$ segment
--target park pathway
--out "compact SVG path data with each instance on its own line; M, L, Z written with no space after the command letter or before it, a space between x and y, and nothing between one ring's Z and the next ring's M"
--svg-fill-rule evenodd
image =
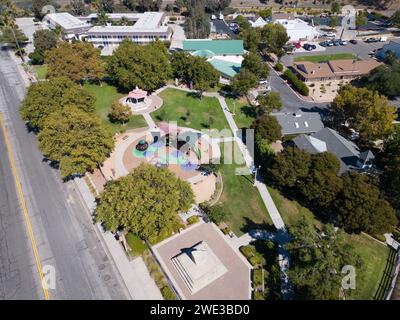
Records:
M283 246L289 241L290 237L286 229L282 218L266 186L261 180L256 177L255 187L257 188L270 216L273 223L277 231L275 236L273 236L265 230L255 230L248 233L239 238L236 238L239 243L249 243L257 239L261 239L271 237L275 239L279 246L279 264L281 271L281 288L282 298L289 301L293 296L293 292L291 284L289 280L288 273L290 258L288 251ZM205 92L204 96L217 98L230 128L234 136L232 140L236 141L248 168L251 170L254 168L254 160L246 145L243 142L241 138L241 132L236 124L227 104L226 103L225 98L216 92ZM154 94L158 94L165 89L170 88L188 92L195 92L195 90L175 86L171 85L167 85L157 90ZM156 127L154 121L148 113L143 115L150 128Z

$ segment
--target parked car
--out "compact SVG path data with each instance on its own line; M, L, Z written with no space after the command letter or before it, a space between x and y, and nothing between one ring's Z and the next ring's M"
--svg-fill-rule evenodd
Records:
M340 39L339 44L343 46L347 45L347 41L345 40L341 40Z
M316 49L316 45L312 44L309 44L307 43L303 45L303 48L308 51L312 51L312 50Z
M297 49L301 48L301 43L297 42L299 43L295 43L295 48Z
M380 39L371 37L371 38L366 39L365 42L367 43L371 43L380 42Z
M268 84L268 80L266 79L260 79L259 81L259 85L267 85Z
M327 41L327 45L328 47L332 47L334 45L333 41Z
M340 40L336 40L338 39L332 41L332 42L334 46L339 46L340 44Z
M349 41L350 43L355 45L356 43L357 45L358 41L354 39L353 39Z
M332 32L328 33L327 33L323 35L324 37L333 38L336 36L335 33L330 33Z

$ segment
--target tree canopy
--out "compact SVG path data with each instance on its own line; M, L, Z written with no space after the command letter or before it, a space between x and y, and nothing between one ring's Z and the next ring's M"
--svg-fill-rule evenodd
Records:
M292 241L286 246L290 253L292 261L289 272L289 276L294 286L295 295L297 299L322 300L336 300L340 298L341 282L343 277L342 268L346 265L351 265L359 269L363 267L363 262L354 249L346 240L344 232L340 229L336 230L332 224L324 224L321 230L316 229L304 216L298 223L288 229L292 237ZM358 281L362 280L357 278Z
M288 41L289 41L289 37L284 26L280 24L269 23L262 28L261 29L261 49L277 54L279 56L284 54L283 48Z
M300 183L308 176L311 164L311 155L307 152L297 148L291 147L286 148L280 153L274 157L268 172L271 178L276 185L281 188L290 187L288 188L294 187Z
M58 37L54 31L46 29L38 30L33 34L33 41L35 49L34 52L29 55L31 59L33 64L43 64L45 55L46 52L56 47L58 41Z
M392 65L382 65L374 69L368 74L362 77L359 82L360 85L369 89L378 91L379 93L389 97L395 97L400 96L400 63L392 61Z
M343 187L336 200L333 204L334 211L338 216L338 222L346 231L353 232L359 232L364 231L373 235L382 234L386 232L390 232L392 228L397 222L394 211L388 202L381 197L379 189L373 184L369 180L367 176L354 172L350 172L342 175Z
M142 164L128 175L119 179L108 183L98 199L98 205L96 211L96 220L104 222L105 227L109 230L115 231L119 228L125 228L133 232L144 239L155 236L161 233L163 229L172 229L176 221L178 212L188 210L194 199L191 187L186 181L181 180L172 172L165 168L157 168L149 164Z
M205 12L205 1L199 0L186 0L185 3L188 12L186 20L184 24L184 28L186 37L190 39L201 39L208 38L210 31L210 25L209 18Z
M258 77L258 79L265 79L267 78L269 74L269 70L268 66L262 59L258 53L252 52L248 52L244 57L241 67L247 69Z
M249 90L258 86L259 81L256 75L250 71L245 68L241 68L240 72L233 77L231 84L233 91L239 95L243 95L247 94Z
M281 95L277 92L270 92L269 94L265 95L262 94L257 97L257 100L259 104L258 109L259 109L259 113L264 114L262 113L267 113L269 114L274 110L278 111L282 109L283 105L280 96Z
M377 139L384 139L390 135L393 130L393 122L396 117L396 108L388 103L387 98L374 91L369 90L365 88L358 88L348 85L340 89L339 93L335 98L331 105L330 110L333 123L338 127L343 125L347 125L359 132L361 141L371 142Z
M105 160L114 147L114 139L111 130L103 124L102 120L96 115L92 113L88 113L74 106L70 106L61 110L61 112L53 113L46 119L43 129L38 133L39 147L45 156L50 160L58 163L61 171L61 175L65 178L77 174L81 175L96 168L101 163Z
M300 191L307 201L315 208L328 208L335 199L342 188L342 181L339 175L340 163L336 156L328 152L311 155L311 162L309 174L305 179L300 188Z
M128 122L132 114L131 108L127 105L124 105L118 102L119 101L114 101L111 107L111 111L108 115L111 122L117 122L124 123Z
M130 90L136 86L149 91L153 91L162 86L171 75L171 69L167 50L163 43L159 41L144 46L136 44L129 40L124 40L114 52L108 61L108 65L107 69L110 76L115 83L121 88L125 90Z
M80 41L73 43L63 42L57 47L47 52L45 59L45 62L48 66L48 78L52 78L64 76L67 77L76 82L81 82L85 80L100 80L105 76L104 67L104 63L100 56L100 50L93 47L93 45L87 42L81 42Z
M261 138L267 140L269 144L278 140L282 137L281 131L281 127L279 123L275 117L267 114L263 114L255 119L250 127L255 130L255 135Z
M72 105L77 107L86 112L93 112L94 110L95 99L92 95L75 83L67 78L62 77L60 78L54 78L48 81L43 81L32 84L29 88L20 110L23 120L28 121L30 126L36 130L42 129L45 121L48 116L53 113L58 113Z

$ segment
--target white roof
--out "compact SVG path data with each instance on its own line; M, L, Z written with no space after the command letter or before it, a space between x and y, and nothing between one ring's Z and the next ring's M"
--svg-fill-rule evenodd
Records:
M91 26L85 22L84 22L70 14L66 12L61 12L63 13L51 13L46 15L45 18L50 20L54 23L58 25L65 30L78 28Z
M258 18L258 19L253 22L251 20L250 22L253 28L254 27L262 27L266 25L268 23L261 17Z
M135 28L135 26L94 26L88 30L88 34L100 34L107 33L126 34L133 33L131 34L148 33L167 33L169 30L168 26L164 26L158 27L152 29L148 28L144 29L140 28Z
M161 23L164 16L164 12L146 12L142 14L142 15L139 19L135 24L134 27L137 29L152 29L158 27Z

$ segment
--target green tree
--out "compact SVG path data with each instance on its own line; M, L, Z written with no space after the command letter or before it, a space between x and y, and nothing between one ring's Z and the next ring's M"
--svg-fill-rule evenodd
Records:
M334 28L336 28L337 27L339 22L338 21L338 17L336 16L331 16L329 22L329 27Z
M63 42L58 47L54 48L46 53L45 62L48 66L48 72L47 74L48 78L52 78L64 76L69 78L74 81L81 83L86 80L95 81L101 80L105 76L104 63L100 56L100 49L94 48L92 44L87 42L79 42L71 43Z
M11 0L0 0L0 27L1 27L5 26L10 27L15 25L15 16L17 12L17 8Z
M359 132L361 139L366 142L371 142L377 139L383 139L389 136L393 130L392 124L396 117L396 108L388 103L387 98L374 91L369 90L365 88L358 88L348 85L341 88L338 94L331 105L331 119L336 126L347 125Z
M341 9L341 7L339 3L335 1L331 3L331 11L333 14L337 14L340 13Z
M251 26L247 28L242 28L241 27L239 37L243 40L245 49L252 52L257 52L261 39L261 35L260 28L252 28Z
M29 55L30 59L31 59L33 64L43 64L44 60L45 53L50 50L56 47L58 41L58 37L55 32L47 29L37 30L33 35L33 41L35 49L34 52Z
M134 11L136 8L138 4L138 1L136 0L122 0L122 4L127 8L132 11Z
M204 58L198 57L193 57L192 62L188 69L187 74L189 81L193 84L193 88L198 91L201 97L203 92L214 86L218 84L219 80L219 72L208 62Z
M97 0L97 8L99 12L113 13L115 7L114 0Z
M367 13L365 12L361 12L356 15L356 26L359 27L367 25L368 23Z
M387 198L391 204L396 210L398 218L400 218L400 154L400 127L396 125L396 129L391 137L386 141L383 156L383 161L384 173L382 177L382 184L384 192Z
M23 120L29 122L29 124L33 129L38 130L42 129L45 121L48 116L53 113L60 113L62 109L71 105L76 106L86 112L93 112L94 108L95 98L89 93L67 78L55 78L48 81L39 82L32 84L29 88L26 96L21 106L20 112Z
M187 80L188 74L188 70L194 58L192 55L187 52L183 51L175 51L171 54L170 58L172 71L174 77L180 79L184 80L185 82L189 82L188 78Z
M279 56L283 55L284 51L283 48L289 40L286 30L284 26L280 24L270 23L266 25L261 29L261 49L262 49L268 52L273 52Z
M258 86L259 81L257 78L257 76L248 70L244 68L241 68L240 72L236 75L234 77L231 83L233 91L239 95L243 95L247 94L249 90Z
M51 5L51 1L49 0L33 0L32 3L32 10L36 19L42 20L43 18L47 13L48 12L43 12L43 8L47 5Z
M337 213L338 217L338 223L345 228L346 231L353 232L359 232L364 231L370 234L375 235L382 234L386 232L390 232L392 228L397 222L394 211L388 202L381 197L379 190L375 185L370 182L367 176L353 172L342 175L343 187L336 200L333 204L333 211Z
M344 232L340 229L336 230L332 224L324 224L322 230L318 230L303 216L300 222L289 228L289 232L292 237L292 241L286 246L291 256L292 261L289 272L289 276L294 286L295 295L297 299L306 300L336 300L340 298L341 283L343 276L340 272L345 265L350 265L355 266L358 271L363 267L363 262L354 249L346 240ZM362 280L357 277L357 281Z
M210 31L210 25L209 18L206 14L204 10L204 1L192 1L185 4L188 9L188 16L184 24L184 28L186 37L190 39L197 39L208 38Z
M229 216L227 212L222 205L217 204L217 205L210 206L206 203L202 203L201 205L200 203L200 208L205 212L210 220L217 224L219 224L227 220Z
M141 164L139 167L135 168L133 172L112 182L108 183L98 199L98 205L96 211L96 220L104 222L105 227L109 230L115 231L119 228L125 228L145 239L159 235L163 229L172 229L177 220L177 213L181 211L187 211L194 200L193 192L189 184L185 181L178 179L174 173L165 168L157 168L149 164Z
M14 27L4 27L0 28L0 43L2 43L7 44L10 48L17 49L22 49L21 47L25 45L28 41L29 40L26 36L17 26L12 26Z
M391 17L390 19L394 26L395 26L399 27L400 25L400 10L397 10Z
M102 163L114 148L114 141L112 132L106 127L98 116L92 113L88 113L74 106L71 106L62 108L61 112L53 113L46 119L43 129L38 133L39 147L45 156L50 160L58 163L63 179L77 174L82 175L86 172L94 169L101 163Z
M114 101L111 107L111 110L108 116L111 122L116 122L125 123L129 121L132 114L131 108L127 105L122 104L117 101Z
M258 53L252 52L248 52L244 57L242 64L242 68L244 68L248 70L254 74L260 79L265 79L267 78L269 74L269 70L268 66L262 59Z
M392 61L388 61L389 65L382 65L376 68L371 71L366 75L360 79L359 83L362 87L366 87L370 90L376 90L381 94L392 98L400 96L400 63L396 62ZM390 60L390 56L394 57L390 54L388 54Z
M277 92L270 92L269 94L265 95L262 94L257 97L257 100L259 104L258 108L260 114L267 113L269 114L274 110L278 111L282 109L283 105L280 96L281 95Z
M313 207L320 208L328 208L332 202L336 199L337 195L342 189L342 179L338 176L340 167L340 163L336 156L328 152L323 152L311 156L311 164L309 174L300 188L302 194Z
M279 123L275 117L267 114L263 114L262 116L256 118L253 122L251 126L251 128L255 130L255 135L262 138L266 140L270 143L274 142L278 140L282 137L281 131L281 127Z
M272 14L272 9L270 8L267 8L259 10L258 14L260 14L258 15L264 19L271 18Z
M289 188L297 186L308 176L310 170L311 162L311 155L307 152L293 147L289 147L284 149L284 150L273 158L270 168L268 168L268 172L273 182L280 188L289 187Z
M70 3L71 8L71 12L73 15L80 16L84 15L86 12L86 10L84 2L81 0L71 0Z
M163 43L157 41L151 44L143 46L136 44L129 40L124 40L113 53L108 62L107 70L112 80L121 88L125 90L130 90L136 86L146 90L153 91L162 86L171 75L171 67L169 61L168 53Z

